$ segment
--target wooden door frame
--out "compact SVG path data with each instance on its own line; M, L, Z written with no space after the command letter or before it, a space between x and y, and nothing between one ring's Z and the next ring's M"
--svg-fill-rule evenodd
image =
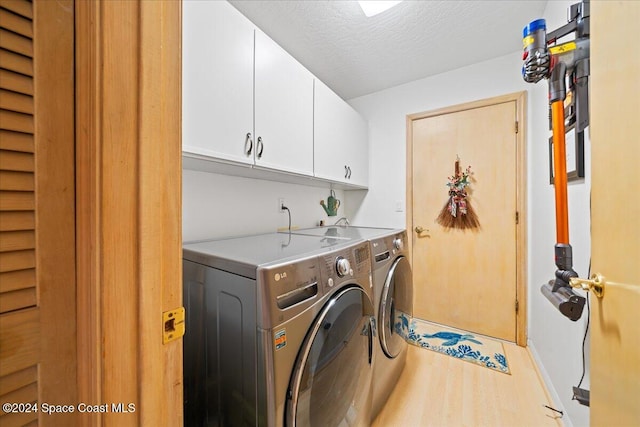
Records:
M406 146L406 219L410 259L413 260L413 121L421 119L509 102L516 102L516 117L517 123L516 144L516 207L519 217L516 227L516 296L519 306L516 315L516 345L526 346L527 336L526 332L527 324L527 214L526 197L527 193L526 152L526 109L527 91L523 91L504 95L419 113L409 114L406 118L407 139Z
M182 425L182 339L163 344L162 312L182 306L181 219L181 2L115 0L110 1L76 1L76 159L77 255L78 399L88 404L134 403L136 412L126 414L108 413L81 414L82 425Z

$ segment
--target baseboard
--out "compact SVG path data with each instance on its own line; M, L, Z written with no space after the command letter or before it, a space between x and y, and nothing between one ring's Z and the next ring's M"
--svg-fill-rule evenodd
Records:
M543 383L545 392L549 401L554 403L552 406L556 409L563 411L563 415L560 421L565 427L573 427L573 425L567 411L562 404L559 396L535 348L535 347L529 338L527 341L527 350L532 360L538 376L541 382Z

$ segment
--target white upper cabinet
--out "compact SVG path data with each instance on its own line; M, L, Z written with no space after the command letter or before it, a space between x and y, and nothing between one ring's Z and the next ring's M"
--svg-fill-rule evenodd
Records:
M183 151L186 155L185 167L199 167L228 174L231 167L234 172L253 177L257 172L285 180L298 176L319 178L315 183L327 180L342 184L347 188L362 188L367 186L368 175L367 124L351 107L315 78L310 72L226 1L184 1L183 6L182 86Z
M255 31L255 162L256 166L311 176L313 176L313 75L271 39L259 30Z
M316 79L314 98L314 175L318 178L345 183L360 187L368 187L368 124L354 109L320 81Z
M183 151L200 155L241 163L253 164L255 145L253 134L254 25L228 3L223 1L184 1L183 6L183 100Z

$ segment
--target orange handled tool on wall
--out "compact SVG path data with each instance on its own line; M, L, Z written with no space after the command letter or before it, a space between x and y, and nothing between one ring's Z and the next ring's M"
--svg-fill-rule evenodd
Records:
M556 242L569 245L568 216L567 176L566 162L560 161L554 161L555 210L556 214ZM566 159L565 127L564 124L564 104L562 100L551 102L551 120L553 124L553 155L554 159Z
M585 0L569 7L569 23L547 35L546 30L546 22L542 19L533 21L523 30L523 43L524 47L522 75L526 82L536 83L544 78L549 79L549 94L550 112L553 146L556 228L555 262L556 266L555 278L542 286L541 291L565 316L574 321L580 318L585 304L585 298L574 293L569 284L571 277L579 277L572 267L572 248L569 241L565 123L575 124L576 133L583 132L588 124L588 90L587 81L589 73L589 1ZM556 40L574 32L576 36L574 40L556 45ZM567 97L568 87L572 95L568 111L564 111Z

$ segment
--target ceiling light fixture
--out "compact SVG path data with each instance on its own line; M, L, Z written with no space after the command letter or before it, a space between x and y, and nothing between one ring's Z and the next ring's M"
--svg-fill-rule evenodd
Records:
M402 0L396 1L391 1L375 0L373 1L358 1L358 2L364 13L367 17L371 17L383 12L402 2Z

